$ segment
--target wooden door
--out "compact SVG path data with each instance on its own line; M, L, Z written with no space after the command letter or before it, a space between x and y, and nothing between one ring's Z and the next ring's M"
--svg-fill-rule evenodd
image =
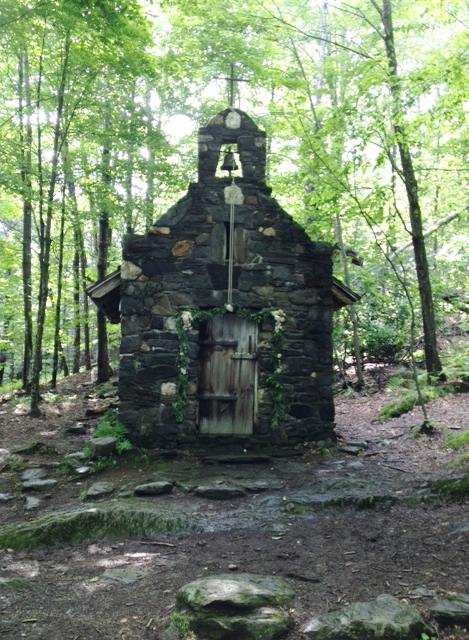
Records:
M257 341L257 323L228 313L203 324L200 333L200 352L201 368L198 393L199 401L199 423L200 431L207 434L244 435L253 434L257 379L256 345Z

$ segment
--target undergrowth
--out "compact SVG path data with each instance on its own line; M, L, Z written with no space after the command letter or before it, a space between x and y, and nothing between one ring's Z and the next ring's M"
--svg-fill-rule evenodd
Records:
M441 357L443 364L443 372L436 378L429 380L426 372L420 373L418 377L423 403L451 394L469 392L469 341L449 348L442 352ZM410 411L420 403L415 383L409 371L408 375L401 374L390 379L385 389L394 396L393 400L384 406L373 421L381 421L400 416Z
M448 435L446 442L446 446L451 449L455 450L459 450L469 445L469 431L464 431L460 433L452 434Z
M116 438L116 452L120 455L131 450L132 446L128 438L128 435L126 429L118 419L117 410L109 410L100 420L93 435L94 438L101 437L112 437Z

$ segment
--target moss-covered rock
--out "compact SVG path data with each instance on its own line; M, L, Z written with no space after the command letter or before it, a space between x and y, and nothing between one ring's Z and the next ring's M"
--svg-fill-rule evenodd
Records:
M381 595L375 600L367 602L358 602L344 608L315 617L309 621L303 630L304 637L317 640L420 640L423 634L430 635L432 631L416 609L389 595Z
M247 640L273 640L286 634L293 624L287 611L281 607L290 603L294 595L287 583L280 578L250 574L222 574L197 580L187 585L180 590L177 597L177 606L170 619L168 630L179 631L179 637L186 637L191 633L204 640L226 640L236 638Z
M106 537L113 538L145 537L150 539L155 536L168 533L175 533L196 528L194 515L189 519L182 511L165 509L152 503L142 501L118 500L86 508L85 507L48 514L27 522L16 522L0 527L0 548L27 549L64 542L76 543L87 540L98 540Z
M178 606L188 607L195 611L200 611L206 608L224 610L225 606L231 609L250 610L264 606L273 606L286 604L292 600L294 594L288 585L282 578L245 573L235 574L224 574L198 579L185 586L178 592L177 601Z
M456 476L434 480L429 483L428 487L431 493L435 494L447 500L459 500L463 499L469 495L469 474L462 474Z
M433 602L429 608L430 614L437 619L440 623L448 625L459 625L469 629L469 594L455 594L445 599L438 599Z

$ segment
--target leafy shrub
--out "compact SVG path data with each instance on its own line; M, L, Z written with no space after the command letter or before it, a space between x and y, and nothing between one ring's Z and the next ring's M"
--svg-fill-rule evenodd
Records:
M117 453L120 455L132 449L132 445L128 438L127 430L118 419L117 410L113 409L108 411L101 419L98 424L94 433L94 437L113 437L117 439L116 447Z
M446 442L446 446L454 450L459 450L469 445L469 431L464 431L460 433L452 434L448 435Z
M422 397L424 403L449 394L469 392L469 341L465 344L459 344L449 348L441 354L444 370L438 377L429 379L426 372L420 373L418 379ZM387 390L396 397L382 408L374 420L379 421L400 416L410 411L420 403L414 380L401 375L388 381ZM459 436L464 434L455 434L455 442Z

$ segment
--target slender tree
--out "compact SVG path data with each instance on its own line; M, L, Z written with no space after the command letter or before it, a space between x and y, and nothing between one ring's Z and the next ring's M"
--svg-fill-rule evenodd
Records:
M400 157L402 170L399 172L404 182L408 203L408 207L417 277L424 334L424 345L426 368L429 374L440 372L442 367L438 352L436 333L436 327L432 292L422 220L418 183L411 154L405 122L401 91L401 81L398 71L398 65L395 47L391 0L382 0L381 8L375 0L371 0L380 17L384 31L384 41L389 73L389 88L392 98L392 122Z
M33 354L32 367L30 412L32 416L40 415L39 405L40 397L40 374L42 366L42 347L45 322L49 280L51 234L55 191L58 175L62 128L62 120L69 63L70 43L70 32L67 30L64 43L61 73L57 95L56 113L53 137L53 150L47 198L46 217L41 229L40 242L40 274L36 331Z
M101 151L101 198L99 216L97 274L98 280L103 279L107 271L108 252L110 231L109 222L109 214L110 188L112 179L111 174L111 109L108 102L105 107L104 116L104 139ZM111 370L109 361L106 317L99 308L97 314L97 347L98 351L97 360L97 378L98 382L104 382L108 380L111 374Z
M24 334L22 378L23 389L29 390L30 385L31 363L33 334L32 321L32 275L31 252L32 228L32 143L31 104L29 60L27 49L23 48L19 55L18 64L19 123L20 127L21 161L21 171L23 214L22 259Z

